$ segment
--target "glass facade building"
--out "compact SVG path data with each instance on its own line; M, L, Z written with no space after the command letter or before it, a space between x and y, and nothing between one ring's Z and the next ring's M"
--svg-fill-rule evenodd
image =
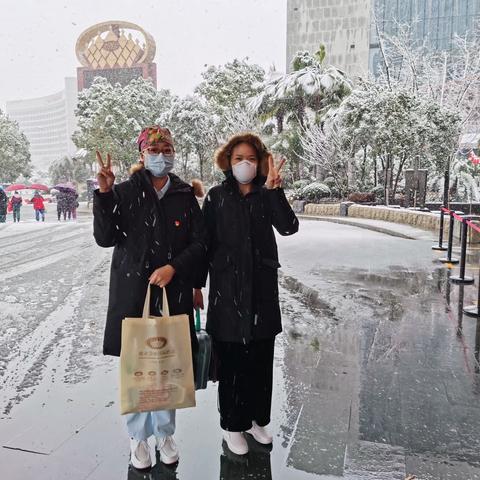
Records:
M376 17L379 30L392 35L398 34L398 24L409 24L413 30L413 37L420 43L425 40L432 49L441 50L448 50L452 48L455 35L463 35L468 31L478 31L480 19L480 0L287 0L287 29L286 62L287 70L291 70L291 62L296 52L300 50L317 51L320 44L325 44L327 52L327 61L353 76L377 72L381 60L375 22Z
M375 3L372 12L369 55L369 70L373 73L377 73L380 60L378 37L375 25L375 17L379 31L392 35L397 35L399 24L407 24L411 26L413 37L420 45L424 40L431 49L440 51L453 49L455 35L463 35L468 31L473 32L480 22L480 0L371 0Z

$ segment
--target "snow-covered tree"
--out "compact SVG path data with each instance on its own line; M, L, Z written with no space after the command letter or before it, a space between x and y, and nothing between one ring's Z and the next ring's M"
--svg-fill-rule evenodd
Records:
M123 88L120 84L112 85L105 79L98 76L94 81L91 87L80 92L76 113L78 120L79 130L73 134L73 139L77 147L86 149L90 153L98 150L111 153L114 167L119 177L123 178L127 176L129 168L136 160L138 156L136 141L138 135L143 128L154 123L170 106L172 99L170 94L167 90L157 91L151 81L140 78L133 80Z
M174 98L169 109L159 118L160 122L169 126L174 137L178 160L180 161L183 176L199 175L203 181L206 168L206 163L212 159L214 150L218 145L216 135L217 116L203 100L197 96L188 96L184 98Z
M350 183L349 166L353 158L352 143L343 133L339 127L337 122L332 122L323 127L317 124L312 124L305 132L301 138L303 153L303 159L306 165L314 172L316 177L329 178L334 187L335 193L340 197L345 197L350 191Z
M300 127L295 126L283 130L282 132L273 134L268 140L267 144L269 144L271 151L280 158L286 158L286 162L282 172L284 179L284 184L288 186L302 179L311 177L310 172L303 162L302 137L303 133Z
M326 114L339 106L341 102L350 92L352 87L350 81L342 71L325 63L325 50L322 46L319 51L313 55L308 52L298 52L293 59L293 72L286 74L281 74L271 69L269 76L263 85L261 92L248 102L249 109L257 115L272 133L272 137L269 142L273 151L289 159L284 170L288 182L297 181L309 174L309 165L303 163L308 156L304 156L302 139L305 131L311 126L322 122ZM272 121L276 127L274 132L271 127Z
M244 108L240 109L231 109L226 111L223 116L220 134L223 141L224 141L231 136L243 132L252 132L261 135L265 126L251 110Z
M0 182L9 183L16 181L19 176L26 178L30 177L32 169L31 160L29 149L29 143L25 135L20 131L17 123L9 119L7 115L0 109Z
M248 110L247 104L250 99L259 93L265 79L265 71L258 65L249 63L248 59L240 60L236 59L221 66L209 66L202 75L203 80L194 91L204 102L213 118L215 125L215 136L217 145L227 141L230 136L237 133L246 131L261 132L261 122L255 113Z
M85 182L89 175L89 171L86 166L82 161L66 156L53 162L49 167L48 174L51 184L54 185L65 182L72 182L76 183Z
M453 157L449 165L450 169L449 174L450 181L449 190L450 201L460 201L465 202L480 201L480 192L479 185L480 169L478 165L472 163L464 153L458 151ZM442 171L432 174L428 181L428 195L430 200L435 201L443 201L444 176Z
M460 126L456 120L453 125L458 129L458 136L452 148L449 135L446 143L442 138L442 128L437 128L438 135L437 142L438 148L445 147L438 155L429 172L432 188L436 188L435 184L439 178L444 178L451 162L453 166L458 167L455 157L456 147L460 146L461 134L476 131L480 118L480 57L477 53L480 49L480 37L477 30L454 38L452 48L446 51L432 50L427 39L419 40L415 32L417 25L407 25L397 24L395 37L379 33L379 42L382 58L380 74L375 80L377 86L382 86L392 91L407 90L413 95L420 98L435 111L446 109L460 117ZM462 170L459 175L451 175L451 182L462 182L466 185L474 185ZM450 182L450 190L460 192L454 185ZM465 193L470 187L462 189ZM432 110L433 117L438 116ZM436 128L428 128L432 132Z
M260 93L249 102L249 108L267 118L276 118L278 134L282 132L285 122L291 121L300 124L303 129L306 125L307 110L311 110L319 120L333 107L338 107L342 100L350 94L352 86L350 81L343 72L332 66L324 63L325 57L325 50L323 46L314 56L307 52L301 51L296 54L293 60L294 70L290 73L282 75L274 71L270 71L270 77L264 84Z
M462 36L454 36L452 48L445 51L432 50L429 46L428 38L419 40L415 32L417 25L397 24L397 34L393 36L385 34L379 34L379 43L381 48L382 60L380 67L380 74L376 79L376 84L386 84L390 90L409 90L416 95L428 98L440 105L456 110L461 117L462 129L479 120L480 100L480 57L478 53L480 49L480 35L476 32L468 32Z
M442 170L449 157L455 152L460 128L460 118L455 111L419 96L408 90L391 90L384 85L364 84L362 88L358 87L342 104L334 116L320 127L310 127L302 140L306 162L310 164L316 163L334 179L339 191L343 192L356 184L352 179L354 170L360 171L362 183L365 184L366 165L372 165L370 187L376 187L378 178L389 194L389 199L394 198L406 167L411 166L415 158L419 157L421 162L420 166L434 172Z
M248 59L240 60L236 59L221 66L209 66L202 74L203 81L195 88L195 93L203 97L217 112L221 114L228 110L245 107L247 100L257 94L265 77L265 72L260 66L248 63Z

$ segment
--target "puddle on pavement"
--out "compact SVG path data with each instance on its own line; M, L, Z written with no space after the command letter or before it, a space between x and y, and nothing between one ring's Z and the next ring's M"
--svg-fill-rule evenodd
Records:
M299 315L285 321L287 336L285 374L300 385L302 400L289 396L287 400L305 405L312 396L329 396L337 401L330 411L326 400L317 404L316 432L304 435L306 445L315 436L325 438L325 447L344 451L345 445L365 442L403 448L407 465L414 458L422 458L422 463L435 464L438 478L458 478L450 473L444 477L439 465L460 464L476 469L480 467L480 430L479 383L480 322L462 315L462 303L472 303L477 293L476 288L453 285L449 282L450 270L436 263L431 270L412 271L393 267L380 273L358 269L345 271L319 270L310 273L320 278L312 296L312 286L305 286L284 276L280 284L310 311L303 320ZM344 431L341 440L322 433L327 422L321 420L326 415L341 417L342 404L346 403L338 393L352 397L353 418L346 429L340 418L335 427ZM338 474L334 456L330 455L331 465L316 465L316 473ZM311 471L300 461L296 467ZM285 313L298 308L290 303ZM344 388L346 381L353 385L349 391ZM480 471L472 472L470 478L476 478ZM313 377L319 377L316 385Z

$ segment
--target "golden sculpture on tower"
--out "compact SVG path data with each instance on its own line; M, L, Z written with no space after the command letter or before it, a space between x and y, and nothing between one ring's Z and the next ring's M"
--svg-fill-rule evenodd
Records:
M156 51L155 41L151 35L139 26L129 22L119 21L111 21L97 24L84 31L77 40L76 47L76 55L82 66L78 68L78 85L79 91L90 86L96 76L102 76L112 83L128 84L134 78L141 77L151 79L156 88L156 66L153 62Z

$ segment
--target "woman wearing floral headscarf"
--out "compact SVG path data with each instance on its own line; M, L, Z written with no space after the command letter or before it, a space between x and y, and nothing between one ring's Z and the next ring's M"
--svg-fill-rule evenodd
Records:
M94 192L93 210L94 216L94 236L98 245L102 247L114 247L111 269L109 300L103 350L105 355L120 356L122 320L126 317L141 317L148 283L153 284L150 310L152 315L160 316L162 307L162 289L166 287L169 298L175 299L170 305L171 315L188 313L190 317L190 332L193 354L198 349L193 320L193 290L196 271L203 262L206 246L203 218L192 187L171 172L175 159L174 143L169 130L158 126L144 128L137 141L140 155L139 163L132 168L130 179L116 185L110 155L104 161L97 151L97 158L101 169L97 177L99 189ZM131 442L131 464L138 469L148 468L152 465L147 439L154 434L161 460L165 464L175 463L179 457L178 450L173 438L175 427L175 411L154 411L127 415L127 426Z

